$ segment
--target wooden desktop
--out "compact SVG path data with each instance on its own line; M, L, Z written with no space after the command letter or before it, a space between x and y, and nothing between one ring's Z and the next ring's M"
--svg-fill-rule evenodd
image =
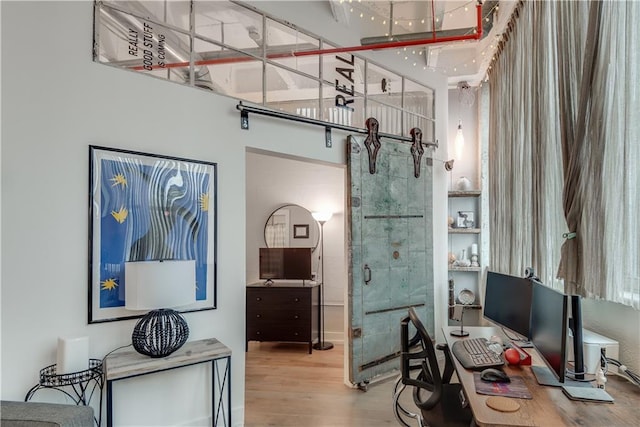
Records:
M559 387L542 386L538 384L530 366L519 366L505 365L503 369L510 376L521 376L532 395L532 399L515 399L520 405L520 409L514 412L502 412L489 408L486 404L487 399L492 396L478 394L475 390L473 371L465 369L452 354L456 372L474 416L475 422L478 426L605 426L609 427L637 425L640 418L640 388L618 375L607 375L606 390L614 399L614 403L596 403L570 400ZM469 338L482 337L489 339L492 335L505 336L499 329L491 327L464 327L469 333ZM462 339L450 335L450 331L461 329L458 327L444 327L443 330L449 349L455 341ZM526 351L532 356L532 365L545 365L535 349L527 347Z

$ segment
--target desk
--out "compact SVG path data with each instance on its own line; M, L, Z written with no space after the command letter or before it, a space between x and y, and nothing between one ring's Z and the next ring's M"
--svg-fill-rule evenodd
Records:
M212 384L211 382L212 410L211 417L213 426L231 426L231 389L230 378L231 368L230 364L231 350L215 338L188 342L175 352L165 358L152 358L138 353L134 350L113 353L107 356L103 367L107 388L107 427L113 427L112 406L113 382L120 380L203 363L211 362Z
M472 410L476 424L480 426L605 426L609 427L637 425L640 418L640 389L625 379L615 375L607 376L606 390L615 400L614 404L582 402L570 400L559 387L539 386L529 366L513 366L505 365L504 370L510 376L521 376L532 395L532 399L516 399L521 406L518 411L509 413L496 411L486 406L486 400L491 396L476 394L472 370L464 369L453 355L452 356L456 372ZM504 336L498 329L491 327L464 327L470 338L479 337L489 338L493 335ZM456 341L461 339L448 334L452 330L460 327L443 327L443 332L449 348ZM535 349L525 349L532 357L532 365L545 365Z

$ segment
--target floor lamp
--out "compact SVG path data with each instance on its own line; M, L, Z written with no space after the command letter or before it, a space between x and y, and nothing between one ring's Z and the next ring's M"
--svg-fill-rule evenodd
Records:
M325 317L324 312L324 284L325 286L324 277L324 237L323 226L332 216L332 212L313 212L312 215L315 220L320 224L321 232L321 274L320 297L321 301L320 316L320 335L319 342L313 345L313 348L317 350L328 350L333 348L333 344L324 340L324 321Z

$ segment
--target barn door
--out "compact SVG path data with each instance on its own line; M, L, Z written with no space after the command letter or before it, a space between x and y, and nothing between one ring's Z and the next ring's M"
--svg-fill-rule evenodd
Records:
M432 228L432 172L429 159L422 157L422 146L385 138L378 140L377 134L372 135L371 126L378 123L369 118L367 125L370 131L369 136L350 136L348 162L350 186L349 299L349 359L350 381L364 388L371 378L399 369L400 333L400 321L409 306L415 307L430 334L434 334L434 310ZM416 137L422 137L415 128Z

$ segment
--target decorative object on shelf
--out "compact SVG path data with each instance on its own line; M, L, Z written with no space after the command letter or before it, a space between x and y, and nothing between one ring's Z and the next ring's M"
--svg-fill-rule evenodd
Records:
M478 249L478 245L474 242L471 246L471 266L475 267L479 267Z
M474 213L470 211L458 211L458 217L456 223L456 228L473 228L475 224L474 217Z
M448 216L447 220L448 226L448 228L452 228L454 223L454 218L452 216Z
M58 375L75 373L87 370L89 367L89 341L88 337L58 337L56 372Z
M449 252L448 255L448 260L450 265L453 265L456 261L457 257L456 256L453 252Z
M324 340L325 335L324 326L325 313L324 294L325 281L324 272L324 233L323 229L324 225L333 216L332 212L313 212L312 216L320 225L321 234L320 238L321 252L320 256L321 258L321 269L320 302L321 306L320 315L321 319L320 330L320 337L319 342L312 347L317 350L328 350L334 347L332 343Z
M453 276L448 279L448 308L449 306L448 314L448 318L453 320L455 301L455 288Z
M217 163L94 146L89 146L89 212L89 302L88 313L89 323L105 322L132 318L132 313L126 310L124 266L125 261L140 261L156 259L194 259L197 279L196 303L188 307L189 311L216 309L217 217L216 207Z
M474 292L468 289L464 289L459 292L458 297L459 298L457 298L460 304L467 305L472 305L475 301L475 296Z
M169 355L178 349L188 340L189 330L186 320L176 311L169 308L184 306L194 303L196 293L195 260L161 260L157 261L125 262L125 276L127 281L126 294L126 310L152 310L139 320L134 328L132 335L132 343L135 350L142 354L155 358L164 357Z
M467 177L463 176L462 176L457 180L456 185L456 190L461 191L470 191L472 188L471 182Z
M454 262L454 266L461 267L467 267L471 266L471 262L467 257L466 253L466 249L461 250L461 255L459 259Z

